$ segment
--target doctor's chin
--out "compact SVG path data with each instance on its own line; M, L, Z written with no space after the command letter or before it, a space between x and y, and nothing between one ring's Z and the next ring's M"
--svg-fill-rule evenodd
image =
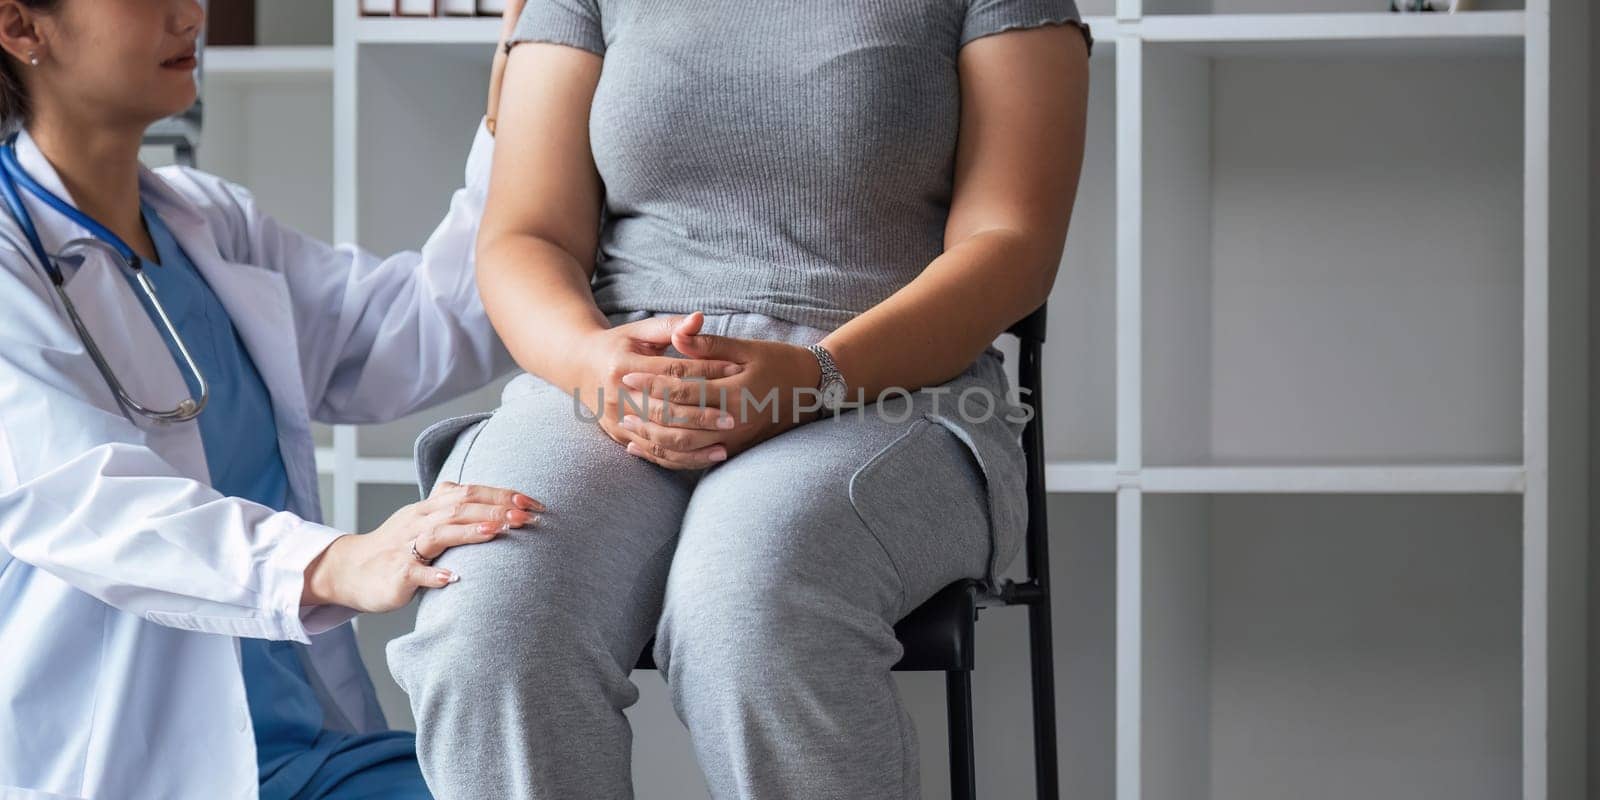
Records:
M1600 800L1600 51L1600 8L1584 0L920 0L766 3L718 0L0 0L0 800Z

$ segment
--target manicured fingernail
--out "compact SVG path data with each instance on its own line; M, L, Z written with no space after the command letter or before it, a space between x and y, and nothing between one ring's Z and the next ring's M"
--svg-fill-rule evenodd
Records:
M535 527L541 524L543 518L538 515L534 515L530 517L526 527Z
M636 456L641 455L641 448L639 448L636 442L630 441L626 447L628 453Z
M534 510L538 508L540 504L533 498L517 493L513 495L514 505L524 509Z
M640 418L632 414L624 416L621 422L622 427L630 431L640 429Z
M718 416L717 427L724 430L734 428L736 423L734 417L730 414L724 413Z
M621 382L630 388L637 389L643 388L644 382L643 376L637 373L628 373L622 377Z
M445 570L439 570L436 577L448 584L457 582L461 578L458 574Z
M525 524L534 516L529 512L518 510L508 512L506 522L509 526L520 527Z
M723 373L725 377L736 375L742 372L744 368L743 365L734 364L726 366Z
M725 461L727 458L727 454L725 450L721 448L719 448L710 452L710 460L717 462Z

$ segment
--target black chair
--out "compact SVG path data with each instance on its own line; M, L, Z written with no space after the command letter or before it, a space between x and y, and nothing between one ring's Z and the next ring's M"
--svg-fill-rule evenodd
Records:
M975 757L971 674L975 664L975 624L980 608L1024 605L1029 611L1036 787L1039 800L1055 800L1059 793L1056 741L1053 642L1049 589L1048 532L1042 434L1042 353L1046 330L1046 306L1041 307L1006 331L1019 339L1019 382L1023 402L1032 409L1032 417L1023 430L1022 445L1026 456L1028 517L1025 548L1026 581L1006 581L998 595L985 593L977 580L966 579L947 586L899 622L894 628L905 652L894 670L946 673L951 795L956 800L971 800L976 797ZM651 644L643 650L637 669L655 669Z

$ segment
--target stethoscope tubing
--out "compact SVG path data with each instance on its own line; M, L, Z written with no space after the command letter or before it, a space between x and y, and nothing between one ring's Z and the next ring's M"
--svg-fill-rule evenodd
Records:
M0 147L0 194L28 240L30 247L50 281L86 351L125 410L158 422L178 423L193 420L203 411L209 400L209 384L142 268L142 260L121 238L35 181L21 166L15 151L16 134L12 134ZM32 219L17 191L18 184L56 211L89 231L93 236L74 240L67 245L84 245L107 249L122 262L149 303L199 389L199 398L187 397L171 410L151 409L137 402L123 385L86 326L66 291L63 273L45 248Z

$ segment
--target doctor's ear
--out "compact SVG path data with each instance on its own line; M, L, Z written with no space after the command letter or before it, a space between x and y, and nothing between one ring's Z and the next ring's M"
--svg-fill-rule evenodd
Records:
M10 56L23 65L36 66L44 58L46 49L45 37L41 33L41 22L46 14L53 12L60 4L60 0L0 0L0 45Z

